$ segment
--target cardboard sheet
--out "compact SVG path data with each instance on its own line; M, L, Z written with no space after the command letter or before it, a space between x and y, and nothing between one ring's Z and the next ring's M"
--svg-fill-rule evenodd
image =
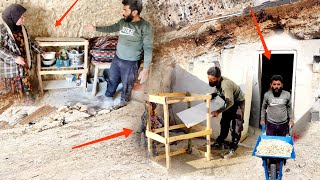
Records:
M188 128L197 124L205 120L206 120L207 113L207 109L206 104L205 102L202 103L185 110L178 113L177 114L177 115ZM218 96L212 100L211 99L211 103L210 112L215 111L219 109L223 106L225 102L224 101L221 97Z

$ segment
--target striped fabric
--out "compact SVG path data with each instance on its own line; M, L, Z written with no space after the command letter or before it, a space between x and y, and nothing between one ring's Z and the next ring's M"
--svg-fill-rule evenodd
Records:
M92 57L92 61L97 63L98 62L111 62L115 56L116 52L116 49L118 41L118 36L101 36L103 37L98 37L91 39L90 54Z

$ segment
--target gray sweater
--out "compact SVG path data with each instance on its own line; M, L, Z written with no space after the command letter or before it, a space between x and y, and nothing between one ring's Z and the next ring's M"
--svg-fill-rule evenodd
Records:
M96 30L100 32L115 32L119 31L119 40L117 45L117 49L116 53L118 57L124 60L133 61L137 61L141 59L142 51L144 55L144 69L148 69L152 59L153 41L153 33L152 26L148 22L141 18L141 20L137 22L127 22L123 19L116 23L110 26L96 27Z
M289 120L293 120L293 116L292 109L290 93L284 90L283 89L279 97L274 97L273 93L270 90L264 94L264 97L261 110L261 120L265 121L265 115L267 115L267 118L268 122L275 124L283 124L287 122L289 116Z

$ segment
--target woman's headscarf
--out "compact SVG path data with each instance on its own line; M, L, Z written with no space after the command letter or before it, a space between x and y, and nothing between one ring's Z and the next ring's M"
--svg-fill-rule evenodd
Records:
M16 32L20 30L21 30L21 26L17 26L16 24L17 22L23 14L24 13L26 12L26 9L22 6L18 4L12 4L5 9L4 10L2 14L2 18L7 25L8 25L12 32Z

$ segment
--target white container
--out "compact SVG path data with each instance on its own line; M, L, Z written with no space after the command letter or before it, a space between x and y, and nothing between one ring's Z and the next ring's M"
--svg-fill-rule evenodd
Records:
M45 52L41 54L44 59L46 60L50 60L55 59L56 52Z
M47 66L51 66L56 60L57 59L49 59L51 60L42 59L43 64Z
M72 82L73 78L73 75L69 74L67 75L66 76L66 81L68 82Z

